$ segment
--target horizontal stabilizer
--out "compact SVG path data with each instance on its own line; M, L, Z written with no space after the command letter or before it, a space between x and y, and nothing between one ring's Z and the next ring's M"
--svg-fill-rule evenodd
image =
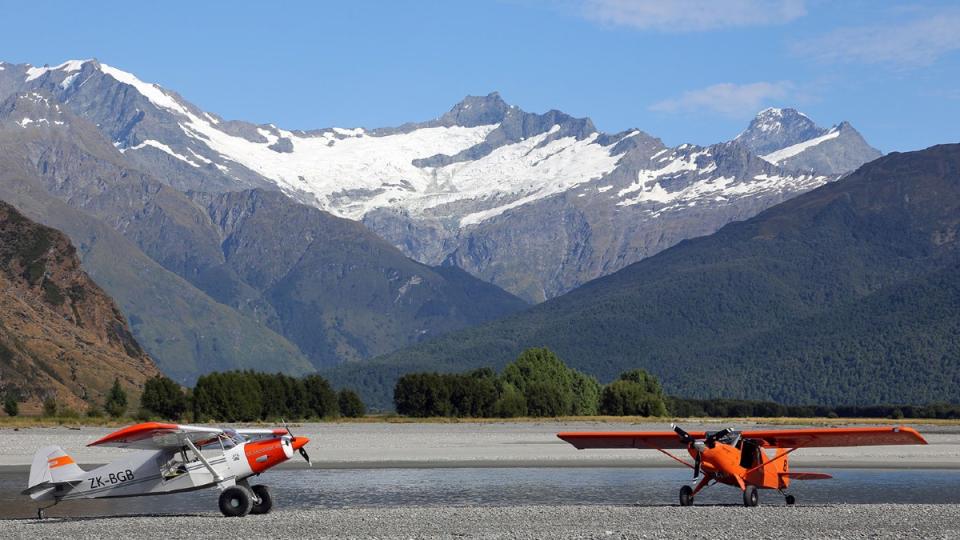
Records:
M824 480L834 478L830 475L825 473L803 472L789 472L785 473L778 473L782 477L789 478L795 480Z

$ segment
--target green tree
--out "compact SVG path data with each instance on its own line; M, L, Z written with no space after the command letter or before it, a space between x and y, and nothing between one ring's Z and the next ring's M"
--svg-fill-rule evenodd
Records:
M122 416L126 412L127 406L127 397L126 393L121 386L117 377L107 395L107 398L104 407L107 413L114 418Z
M416 417L450 416L452 412L452 407L450 399L450 389L447 378L437 373L410 373L400 377L395 385L394 394L394 401L396 409L399 414Z
M527 408L527 415L535 417L553 417L569 414L572 406L572 393L555 382L536 380L526 384L525 397Z
M527 408L525 396L511 384L503 381L499 383L499 397L494 406L494 416L504 418L521 417L527 415Z
M600 402L600 409L603 414L612 415L665 416L667 412L666 404L661 387L656 378L643 370L638 369L622 373L619 379L606 386L602 392Z
M366 413L366 408L360 397L355 391L348 389L341 389L338 394L338 399L340 415L349 418L356 418L363 417Z
M327 380L323 377L319 375L308 375L304 380L304 386L309 414L319 418L334 418L339 416L339 405L337 396Z
M490 368L485 368L461 375L448 374L443 376L450 390L451 415L459 417L489 417L493 415L495 406L498 396L495 373Z
M515 361L507 365L502 376L503 380L516 388L524 395L528 416L554 416L575 414L579 411L596 409L596 405L592 405L586 402L597 397L595 393L591 397L592 386L588 378L567 367L553 352L546 348L532 348L522 352Z
M574 398L572 414L580 416L585 416L596 415L599 411L599 407L601 391L601 386L597 380L593 377L572 369L573 383L572 387Z
M19 413L19 407L18 403L16 399L12 394L8 394L4 400L3 409L6 414L11 417L17 416Z
M182 389L174 380L161 375L146 380L141 400L142 408L165 419L179 420L187 408L187 399Z

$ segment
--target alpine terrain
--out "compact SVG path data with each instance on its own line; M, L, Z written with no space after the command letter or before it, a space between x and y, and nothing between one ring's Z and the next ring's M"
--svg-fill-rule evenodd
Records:
M824 129L793 109L766 109L734 140L705 147L686 144L670 148L638 128L615 134L600 133L588 118L574 118L556 110L534 115L506 103L497 93L465 99L437 119L390 128L331 128L301 132L225 119L201 110L174 93L114 67L94 61L70 61L55 67L4 64L0 76L0 96L36 91L49 95L76 115L89 121L125 158L129 165L180 191L218 193L256 188L275 190L340 217L360 221L413 259L429 265L454 266L534 303L548 299L656 253L684 239L712 233L728 222L753 216L765 208L833 180L880 155L847 123Z
M768 209L752 219L727 225L713 235L689 240L515 316L428 342L333 374L337 382L363 385L369 399L386 406L395 380L403 372L431 370L460 371L482 366L501 367L527 347L547 346L573 366L608 382L624 370L642 367L660 377L667 392L680 396L767 399L796 404L832 404L923 403L960 400L960 229L960 143L913 152L891 154L871 162L850 175Z
M277 191L251 187L231 192L179 191L186 186L162 181L115 146L93 122L74 113L69 104L43 88L10 94L0 104L0 197L22 208L26 215L67 232L73 238L90 273L114 296L131 320L134 334L165 372L187 384L206 371L233 369L266 369L299 375L323 367L382 354L445 332L496 318L524 308L527 303L456 268L433 268L411 260L360 224L299 203Z

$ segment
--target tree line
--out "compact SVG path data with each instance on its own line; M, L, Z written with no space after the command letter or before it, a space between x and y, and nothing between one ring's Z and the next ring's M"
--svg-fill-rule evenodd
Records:
M664 417L793 417L890 418L916 418L960 419L960 404L847 406L787 405L774 402L732 399L687 399L665 395L657 378L641 369L626 371L610 384L600 385L595 378L568 367L548 348L527 349L500 374L487 367L462 374L427 372L405 374L399 378L394 388L394 403L398 414L415 417L535 417L595 415Z
M462 374L440 373L411 373L399 377L394 390L394 403L398 414L416 417L446 416L451 417L499 417L504 418L525 416L540 417L632 414L659 417L667 412L662 390L656 378L642 370L628 371L611 385L601 386L595 378L568 367L551 350L544 348L533 348L525 351L499 374L487 367Z
M324 377L315 374L299 378L281 374L272 374L249 371L212 372L200 377L192 390L184 388L170 378L161 375L148 379L145 383L139 410L129 411L127 393L116 379L107 395L102 408L93 403L85 414L89 417L108 416L119 418L131 412L140 420L157 419L177 421L184 419L199 422L247 422L259 420L275 420L281 418L291 420L348 418L363 417L367 408L357 393L349 389L335 390ZM79 413L68 408L59 406L52 396L43 401L43 416L80 417ZM3 409L9 417L20 414L17 400L9 396L4 400Z
M324 377L314 374L299 378L278 373L272 374L250 371L213 372L200 377L193 389L189 405L194 421L248 422L257 420L294 419L331 419L341 417L359 417L366 414L366 408L357 393L349 389L335 390ZM166 382L167 391L159 391L159 383L145 385L143 404L144 408L162 415L173 415L177 410L163 408L173 402L161 396L173 394Z

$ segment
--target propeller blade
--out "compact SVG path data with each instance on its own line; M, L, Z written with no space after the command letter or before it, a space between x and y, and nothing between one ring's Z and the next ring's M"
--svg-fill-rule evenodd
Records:
M304 447L301 447L299 450L300 455L303 457L308 464L308 466L312 467L312 463Z
M701 470L701 464L702 460L701 455L698 451L696 458L695 458L693 478L696 479L699 477Z
M693 438L685 431L676 424L671 424L671 426L678 435L681 441L685 443L689 443L693 442Z

